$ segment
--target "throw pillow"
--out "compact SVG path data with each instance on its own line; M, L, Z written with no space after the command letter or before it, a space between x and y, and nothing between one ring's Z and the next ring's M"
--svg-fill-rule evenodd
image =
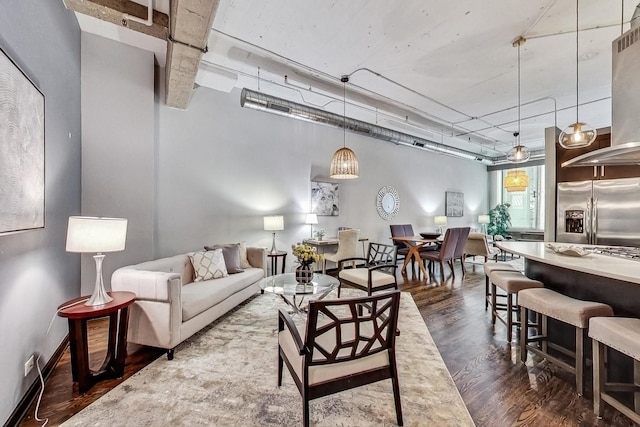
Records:
M249 263L247 255L246 243L243 241L238 243L239 245L240 267L242 269L252 268L252 265ZM232 244L218 244L220 245L215 245L205 246L205 249L217 247L227 246Z
M217 245L212 247L208 246L203 247L205 250L209 250L222 249L227 272L231 274L239 273L244 271L240 265L240 243L235 244Z
M189 256L193 266L195 274L194 282L196 282L220 278L228 276L224 259L222 249L218 249L211 251L201 251L189 253Z

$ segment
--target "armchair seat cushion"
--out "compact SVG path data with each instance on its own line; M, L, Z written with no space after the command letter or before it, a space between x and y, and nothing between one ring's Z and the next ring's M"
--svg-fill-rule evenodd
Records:
M368 288L368 274L369 270L366 268L354 268L352 269L342 269L339 274L339 279L345 280ZM374 289L378 287L390 285L396 283L395 277L390 274L374 270L372 272L372 288Z
M309 367L309 385L319 384L324 382L354 374L362 373L362 372L389 366L389 362L388 351L380 351L380 352L357 359L335 364L319 365L314 365ZM293 368L294 372L298 379L302 379L303 368L304 364L304 355L299 355L297 349L295 342L289 330L285 328L278 336L279 344ZM327 349L331 349L335 344L336 340L334 327L321 336L317 338L317 344ZM354 339L354 328L343 328L341 331L343 342ZM361 324L361 335L368 336L372 334L371 325ZM305 326L297 324L296 327L301 336L305 336Z
M235 293L249 286L259 280L263 277L263 270L259 268L249 268L243 272L222 278L189 283L182 287L182 322L186 321L216 305Z

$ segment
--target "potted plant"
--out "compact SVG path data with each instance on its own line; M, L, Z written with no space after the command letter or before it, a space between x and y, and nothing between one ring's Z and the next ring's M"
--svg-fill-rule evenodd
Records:
M492 208L488 213L490 219L487 228L487 233L495 238L495 236L499 236L506 237L508 228L511 226L511 219L509 211L510 203L501 203Z

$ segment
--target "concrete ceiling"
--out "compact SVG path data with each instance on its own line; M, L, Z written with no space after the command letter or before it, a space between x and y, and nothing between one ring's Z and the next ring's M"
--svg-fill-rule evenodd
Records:
M343 113L343 87L339 77L348 74L346 115L351 117L494 158L505 153L514 145L513 132L518 129L518 51L511 43L521 35L527 41L521 46L520 111L521 142L533 151L543 149L544 128L556 125L561 129L576 121L576 2L564 0L533 0L516 2L506 0L462 1L406 0L399 2L368 0L302 2L291 0L220 0L208 35L207 52L201 55L195 79L198 85L226 91L244 87L339 114ZM609 1L579 0L579 118L597 129L611 125L611 42L627 29L638 0ZM82 29L154 51L159 65L163 66L167 48L154 37L124 36L133 30L87 17L77 15ZM169 14L177 6L179 12L190 13L190 6L180 5L180 0L154 0L153 7L158 12ZM147 0L135 0L145 6ZM213 3L203 0L190 3Z

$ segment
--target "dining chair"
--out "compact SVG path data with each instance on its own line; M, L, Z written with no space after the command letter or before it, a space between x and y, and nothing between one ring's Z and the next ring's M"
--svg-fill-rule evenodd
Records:
M337 264L340 260L348 258L353 258L357 256L357 247L360 230L354 229L344 230L338 231L338 247L336 252L332 253L325 253L323 261L322 273L326 274L326 264L328 260Z
M391 378L396 414L397 425L403 426L401 403L395 354L400 291L355 298L310 301L306 324L297 326L287 312L280 308L278 320L278 387L282 386L283 367L286 366L300 392L303 402L303 426L309 426L309 401L342 391ZM370 309L364 311L360 309L363 305Z
M430 273L432 272L432 266L435 261L439 262L440 267L441 279L444 280L444 269L443 262L447 262L449 264L453 278L455 276L453 262L456 247L460 230L459 228L450 228L446 230L444 238L439 250L434 251L422 252L419 254L424 262L430 261L427 267Z
M470 227L459 227L458 238L456 243L456 247L454 253L454 263L458 258L461 263L462 272L463 276L465 272L464 261L464 251L465 247L470 231Z
M414 232L411 224L391 224L390 227L391 237L401 237L414 236ZM401 261L406 257L408 253L408 249L404 243L402 242L393 241L397 249L397 255L401 256L403 257L396 260Z
M490 259L497 260L500 250L494 247L489 247L486 234L476 232L470 232L464 248L464 254L465 258L471 256L482 256L486 262Z
M338 266L338 278L340 282L338 289L338 297L340 297L342 283L358 289L366 291L369 296L374 292L390 289L398 289L396 277L397 261L397 253L396 246L379 243L370 243L367 258L361 258L357 257L340 260ZM353 264L358 263L358 267L344 268L348 264Z

